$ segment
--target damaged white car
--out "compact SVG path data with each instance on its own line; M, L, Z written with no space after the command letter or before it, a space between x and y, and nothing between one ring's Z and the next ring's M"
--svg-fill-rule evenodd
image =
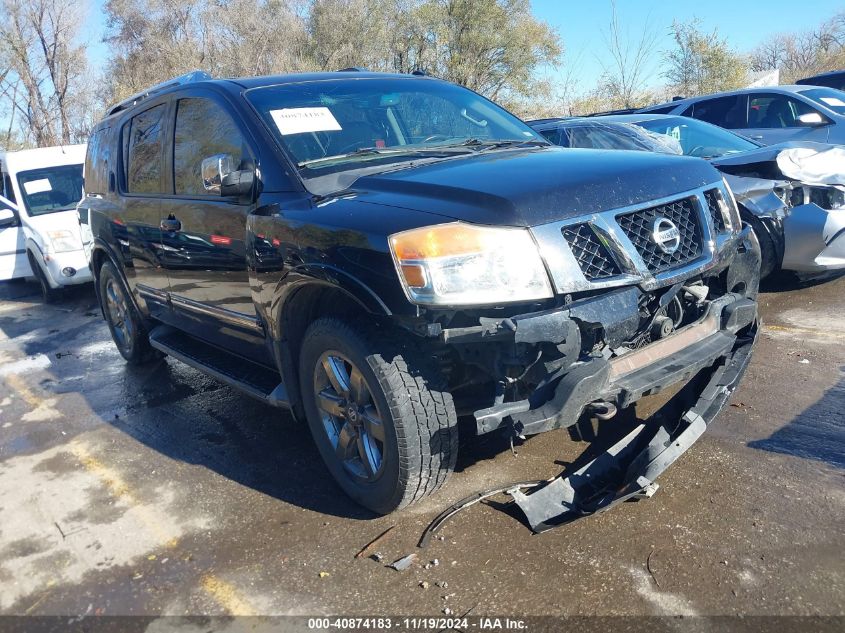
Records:
M707 159L724 175L736 198L744 222L751 225L759 239L762 253L762 277L781 267L807 276L845 267L845 148L825 144L796 141L764 146L726 130L702 121L672 115L631 114L584 118L545 119L528 123L557 145L582 148L635 150L682 154Z

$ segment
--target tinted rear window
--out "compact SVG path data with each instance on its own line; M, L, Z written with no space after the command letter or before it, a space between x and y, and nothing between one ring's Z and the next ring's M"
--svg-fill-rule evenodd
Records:
M733 95L694 102L692 110L692 117L725 128L736 129L745 127L747 122L747 95Z
M108 171L110 160L109 128L104 128L95 131L88 143L86 158L84 169L85 189L86 193L105 194L108 189Z
M123 128L123 141L125 156L125 182L127 191L133 193L161 193L163 127L165 110L165 105L161 104L143 112L132 118Z

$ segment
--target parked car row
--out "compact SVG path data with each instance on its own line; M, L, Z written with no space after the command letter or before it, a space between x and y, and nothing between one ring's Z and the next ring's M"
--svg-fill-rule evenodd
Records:
M442 486L456 465L460 416L469 422L459 432L500 433L511 440L596 419L622 419L641 398L679 385L679 391L660 412L581 470L512 495L537 532L649 491L655 478L696 440L720 411L745 371L757 333L757 295L761 269L800 262L810 271L842 256L841 232L827 239L842 188L774 175L770 149L694 119L638 115L630 120L549 120L529 125L470 90L426 76L351 71L218 80L198 71L147 89L113 106L90 137L76 208L82 243L63 236L58 220L42 229L51 241L33 239L33 271L48 289L66 267L75 270L68 278L86 279L64 253L83 253L106 323L120 353L131 364L154 362L166 353L307 423L329 471L349 497L382 514L419 500ZM54 194L71 190L58 166L28 179L12 170L9 206L22 226L40 209L69 214L74 205ZM794 92L832 118L840 115L829 94ZM826 244L811 252L798 245L820 238ZM650 151L604 152L595 148Z
M845 151L823 144L804 142L788 142L765 146L705 122L679 116L644 113L585 118L546 119L529 123L553 143L567 147L613 150L633 150L680 154L706 159L722 173L737 200L742 220L750 225L758 237L762 252L762 277L781 267L806 274L845 268L845 187L818 181L818 176L778 157L804 152L799 160L806 161L813 156L827 156L828 172L839 176L836 181L845 184Z

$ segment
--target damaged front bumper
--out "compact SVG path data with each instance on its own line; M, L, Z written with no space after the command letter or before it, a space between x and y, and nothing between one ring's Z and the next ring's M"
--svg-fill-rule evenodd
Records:
M640 496L649 496L656 488L655 479L664 471L700 437L726 403L747 368L758 329L756 320L745 332L735 338L730 352L703 376L699 376L678 393L651 418L641 423L627 435L587 464L573 473L562 475L525 492L519 487L508 491L524 514L534 532L541 532L582 517L606 510L623 501ZM699 388L697 401L690 408L684 406Z
M757 305L754 300L736 293L730 293L712 301L703 318L643 348L612 359L596 358L576 364L557 383L553 389L540 390L525 400L501 403L475 412L478 434L487 433L503 427L511 427L517 435L531 435L572 425L577 422L584 410L593 402L609 402L621 410L646 396L654 394L692 377L699 371L728 356L737 343L738 332L749 328L757 319ZM562 330L573 314L571 310L567 313L553 313L514 320L517 340L524 331ZM576 312L575 318L598 318ZM627 298L621 292L619 302L625 302ZM556 328L552 321L557 319L561 322Z

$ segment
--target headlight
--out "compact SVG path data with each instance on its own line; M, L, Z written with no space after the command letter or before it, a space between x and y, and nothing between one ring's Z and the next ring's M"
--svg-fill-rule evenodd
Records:
M47 234L52 244L53 252L58 253L79 250L83 247L78 235L68 230L58 230L56 231L48 231Z
M527 229L488 228L460 223L451 223L407 231L390 236L389 243L401 282L409 299L414 303L428 305L492 305L549 298L553 296L548 276L536 245Z
M820 207L827 210L837 210L845 208L845 192L839 189L832 187L809 187L809 201L816 204Z
M736 201L732 191L726 180L723 177L724 195L720 196L721 199L719 205L726 223L726 227L729 231L738 232L742 229L742 223Z

